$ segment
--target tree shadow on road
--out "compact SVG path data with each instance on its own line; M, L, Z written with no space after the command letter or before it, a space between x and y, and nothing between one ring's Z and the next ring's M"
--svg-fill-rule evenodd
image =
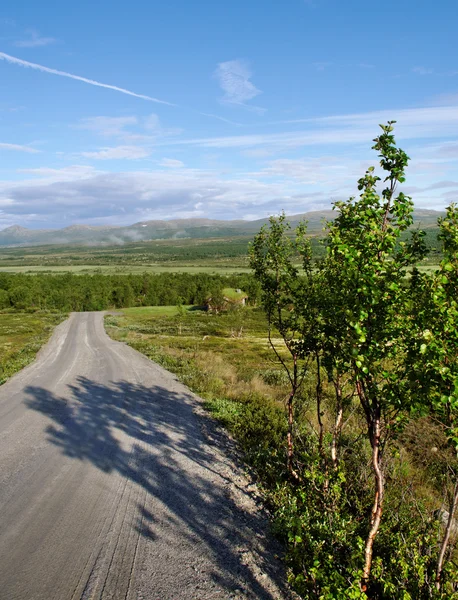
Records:
M133 527L154 546L167 530L182 531L180 543L210 557L212 571L208 574L216 585L228 591L228 599L233 593L255 598L271 600L277 597L257 570L266 573L287 596L282 583L282 571L277 561L273 560L271 542L265 538L265 519L258 510L253 514L244 510L231 496L227 476L202 433L202 425L214 428L213 421L196 416L193 409L194 400L190 394L173 392L158 386L148 387L123 381L114 382L107 387L81 376L65 397L59 397L40 387L27 387L27 406L45 415L51 420L47 432L50 442L59 447L64 455L80 461L87 461L105 473L117 473L131 482L142 492L137 503L138 518ZM253 547L254 539L259 559L255 568L245 563L246 552Z

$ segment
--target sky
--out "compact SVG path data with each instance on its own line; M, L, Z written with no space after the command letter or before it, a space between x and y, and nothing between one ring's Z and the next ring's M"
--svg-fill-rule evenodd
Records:
M30 228L66 227L73 224L122 225L153 219L191 218L256 219L285 210L288 215L330 208L333 202L356 194L356 183L368 166L377 164L377 154L370 149L382 123L396 119L396 140L411 158L404 191L412 196L417 207L440 210L458 198L458 3L454 0L423 1L403 0L379 2L327 0L233 0L226 2L211 0L130 0L81 0L77 3L50 1L15 0L0 7L0 229L16 224Z

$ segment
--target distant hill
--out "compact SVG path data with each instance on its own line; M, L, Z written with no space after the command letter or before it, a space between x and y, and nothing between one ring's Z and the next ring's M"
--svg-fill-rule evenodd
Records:
M127 226L100 226L74 225L61 229L29 229L15 225L0 231L0 246L63 245L71 244L100 245L113 245L141 241L165 239L171 240L188 238L197 239L250 235L256 233L262 225L268 222L268 218L251 221L230 220L191 219L157 220L144 221ZM323 210L288 216L290 223L294 227L302 220L307 220L310 234L319 234L323 228L323 220L334 218L335 212L328 210ZM433 210L417 209L414 213L414 224L427 228L437 226L437 220L443 213Z

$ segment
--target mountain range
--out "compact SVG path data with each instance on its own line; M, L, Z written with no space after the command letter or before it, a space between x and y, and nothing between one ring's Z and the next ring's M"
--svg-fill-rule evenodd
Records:
M61 229L30 229L14 225L0 231L0 246L62 245L67 244L100 245L113 245L151 240L178 239L198 239L252 235L258 231L262 225L268 222L267 218L252 221L236 220L218 220L191 218L188 219L160 220L149 220L126 226L100 226L74 225ZM330 210L322 210L287 216L291 226L295 227L302 220L307 220L309 233L318 234L323 230L323 221L332 219L336 213ZM414 211L414 224L426 228L437 226L437 219L444 214L434 210L418 209Z

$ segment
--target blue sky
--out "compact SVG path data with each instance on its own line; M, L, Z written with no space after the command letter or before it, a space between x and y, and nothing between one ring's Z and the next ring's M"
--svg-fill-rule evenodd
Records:
M455 0L419 3L408 0L368 4L359 0L343 3L337 0L232 1L228 3L203 0L79 2L74 4L17 0L0 10L0 228L16 223L30 228L59 227L74 224L125 224L151 219L198 217L254 219L284 210L290 214L329 208L332 202L355 194L355 182L377 157L370 149L380 122L397 119L397 140L412 158L405 188L418 207L440 209L458 198L458 6Z

